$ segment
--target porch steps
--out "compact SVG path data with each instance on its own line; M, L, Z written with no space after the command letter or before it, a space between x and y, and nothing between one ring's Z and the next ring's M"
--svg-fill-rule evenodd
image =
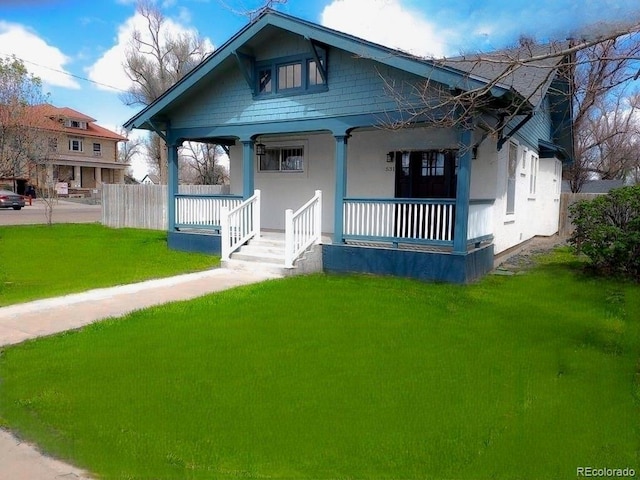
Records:
M258 271L283 276L295 274L294 269L284 269L285 253L285 247L284 234L277 232L262 232L260 238L251 240L237 251L231 254L229 261L223 262L223 267L243 271Z
M321 257L321 245L313 246L294 262L294 267L289 269L284 268L285 254L285 246L284 233L278 232L263 231L260 238L251 240L237 251L231 254L230 260L222 263L222 267L243 271L258 271L274 275L287 276L309 273L322 270Z

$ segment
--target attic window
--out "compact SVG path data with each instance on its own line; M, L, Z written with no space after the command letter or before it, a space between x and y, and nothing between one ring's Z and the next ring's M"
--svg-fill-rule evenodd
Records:
M69 128L87 129L87 122L83 121L71 120L66 120L65 122L65 126Z
M286 95L312 93L326 90L326 51L323 50L318 58L320 65L316 62L316 58L309 54L305 54L279 58L257 63L255 67L255 90L258 97L273 95Z
M302 87L302 64L299 62L291 64L281 65L278 68L278 91L300 88Z

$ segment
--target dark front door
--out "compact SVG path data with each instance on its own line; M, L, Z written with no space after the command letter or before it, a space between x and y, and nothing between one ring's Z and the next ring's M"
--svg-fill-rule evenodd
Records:
M426 151L400 152L392 152L395 159L395 198L418 198L439 199L444 198L448 199L455 198L457 181L456 170L457 154L456 150L430 150ZM437 209L432 205L412 205L405 203L396 205L395 237L405 238L441 240L450 239L449 229L453 222L453 212L444 208Z
M457 152L453 150L428 150L430 151L394 152L396 166L395 170L396 174L395 198L455 198L456 192L456 164Z

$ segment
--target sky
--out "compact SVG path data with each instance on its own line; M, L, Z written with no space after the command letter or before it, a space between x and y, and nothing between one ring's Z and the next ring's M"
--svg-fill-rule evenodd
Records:
M637 0L460 0L452 3L440 0L290 0L274 7L282 12L378 43L422 56L444 57L471 52L488 51L514 45L522 34L542 41L557 40L593 34L603 22L627 21L639 17L640 7ZM0 0L0 56L14 55L22 60L29 71L40 78L51 103L59 107L69 107L95 118L99 125L116 130L142 108L126 106L121 97L130 84L122 66L126 49L134 29L144 27L141 18L137 13L134 0ZM221 45L248 23L246 13L262 5L264 0L156 0L166 17L168 28L173 32L196 31L213 49ZM148 172L144 164L135 162L133 175L140 179Z

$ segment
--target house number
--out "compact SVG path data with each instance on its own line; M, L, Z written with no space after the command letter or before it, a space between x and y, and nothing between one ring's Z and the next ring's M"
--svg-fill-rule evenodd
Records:
M393 172L395 171L395 167L393 166L387 166L386 168L385 166L385 171L389 172Z

